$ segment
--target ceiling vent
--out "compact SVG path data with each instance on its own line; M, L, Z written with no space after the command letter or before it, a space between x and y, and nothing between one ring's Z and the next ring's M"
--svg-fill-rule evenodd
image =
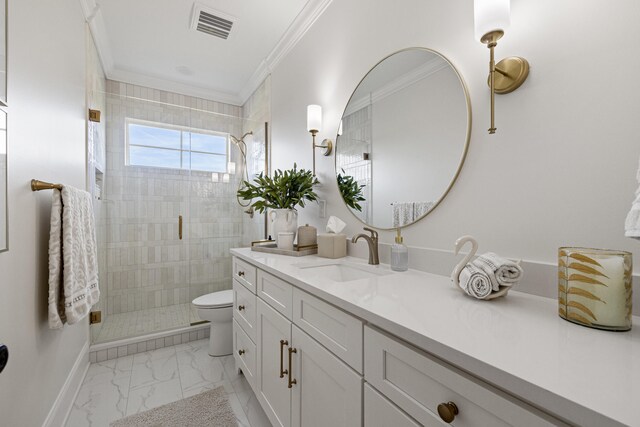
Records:
M228 37L234 23L235 18L229 15L207 7L201 4L195 3L192 17L191 28L209 35L215 36L226 40Z

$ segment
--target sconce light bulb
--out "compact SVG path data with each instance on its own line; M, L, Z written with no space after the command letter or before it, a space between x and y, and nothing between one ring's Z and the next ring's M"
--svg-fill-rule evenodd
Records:
M235 174L236 172L236 163L234 162L228 162L227 172L230 174Z
M477 39L483 43L486 43L485 36L491 33L500 31L503 33L509 28L510 22L510 0L474 0L474 13L475 35Z
M308 105L307 110L307 131L316 133L320 131L322 127L322 107L319 105Z
M219 177L218 173L213 172L211 175L211 181L215 183L219 182Z
M223 180L222 178L223 183L229 183L230 179L230 175L225 173L224 175L223 173Z

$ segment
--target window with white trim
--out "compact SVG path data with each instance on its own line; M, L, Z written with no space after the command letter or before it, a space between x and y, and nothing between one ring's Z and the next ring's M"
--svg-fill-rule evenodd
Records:
M133 166L144 166L188 170L226 173L229 154L229 133L202 130L159 123L127 119L126 124L126 164Z

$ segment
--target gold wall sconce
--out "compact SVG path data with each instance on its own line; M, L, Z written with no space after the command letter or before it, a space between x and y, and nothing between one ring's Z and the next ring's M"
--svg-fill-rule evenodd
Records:
M330 139L324 139L322 144L318 145L315 139L317 134L322 128L322 107L319 105L308 105L307 110L307 130L311 133L312 137L313 165L313 175L316 176L316 149L320 148L324 150L324 156L328 156L332 153L333 143Z
M529 73L529 64L527 60L521 57L508 57L495 64L494 49L499 39L503 37L505 30L510 26L510 0L474 0L474 13L475 33L477 38L490 49L490 69L488 81L491 94L491 125L488 130L490 135L496 133L495 118L495 94L507 94L519 88L526 79Z

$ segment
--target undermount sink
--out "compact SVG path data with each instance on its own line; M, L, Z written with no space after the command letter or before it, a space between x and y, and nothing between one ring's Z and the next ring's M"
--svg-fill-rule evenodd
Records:
M306 264L297 264L296 266L306 272L337 282L345 282L382 276L392 274L391 271L382 269L378 267L339 262L325 264L316 264L312 263Z

